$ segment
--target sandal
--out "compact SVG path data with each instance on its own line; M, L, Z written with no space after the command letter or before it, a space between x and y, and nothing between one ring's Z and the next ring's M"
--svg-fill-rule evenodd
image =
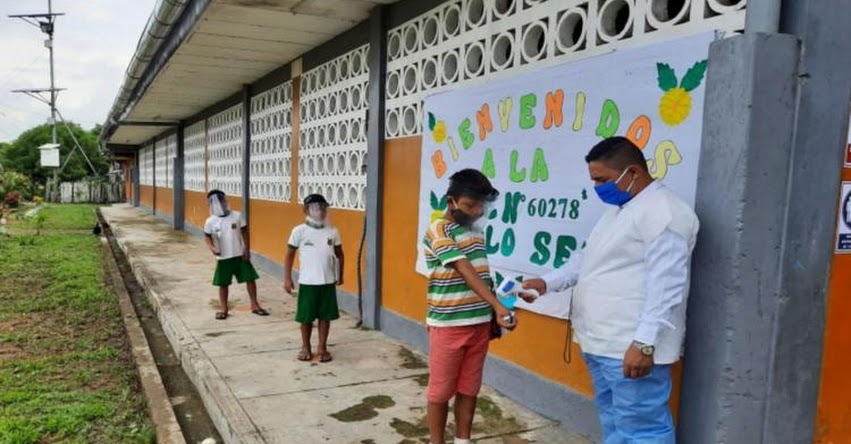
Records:
M302 349L299 353L297 357L298 360L303 362L307 362L313 360L313 356L311 352L307 349Z
M217 312L215 316L215 319L219 320L223 320L227 319L228 315L228 313L227 312L223 312L219 311L221 312Z
M333 359L331 354L327 351L324 351L320 353L320 362L323 363L327 363L332 361Z
M269 316L270 314L268 311L262 308L258 308L254 310L253 309L252 313L259 316Z

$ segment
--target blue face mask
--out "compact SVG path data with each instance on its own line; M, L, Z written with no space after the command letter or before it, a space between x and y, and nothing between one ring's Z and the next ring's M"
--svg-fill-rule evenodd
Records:
M612 205L621 206L629 202L632 198L630 191L635 181L635 177L625 191L620 190L617 185L629 169L625 169L619 177L615 181L609 182L596 186L595 190L599 198L605 203Z

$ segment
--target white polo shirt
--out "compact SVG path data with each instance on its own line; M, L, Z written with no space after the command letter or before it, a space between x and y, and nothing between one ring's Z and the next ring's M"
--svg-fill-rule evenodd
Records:
M327 226L320 228L312 227L306 224L302 224L294 228L288 241L288 245L299 250L300 265L299 272L299 284L306 285L324 285L335 284L338 280L337 263L335 248L342 245L340 234L334 226Z
M216 259L221 260L242 256L245 248L243 237L241 232L242 228L248 226L239 211L231 211L228 215L223 217L213 216L209 217L205 223L204 232L212 237L214 244L219 250L220 254Z

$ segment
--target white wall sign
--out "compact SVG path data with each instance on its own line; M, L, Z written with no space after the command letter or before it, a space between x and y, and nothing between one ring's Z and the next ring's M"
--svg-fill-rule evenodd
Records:
M851 182L842 182L838 211L836 250L837 253L851 253Z
M603 138L615 135L627 136L645 151L652 176L663 180L690 203L694 201L702 125L705 74L709 47L715 34L706 34L568 63L503 80L434 95L425 99L420 184L419 241L432 221L441 216L446 206L444 196L452 172L465 168L476 168L488 175L501 194L486 231L487 247L492 268L502 276L534 276L562 266L579 250L605 208L595 195L584 158L590 148ZM558 295L543 298L526 309L564 318L564 309ZM427 273L421 246L416 271Z

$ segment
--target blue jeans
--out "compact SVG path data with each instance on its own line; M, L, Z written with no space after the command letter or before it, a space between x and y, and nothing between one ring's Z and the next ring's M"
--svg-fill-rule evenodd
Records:
M604 444L675 444L675 433L668 403L671 391L671 365L655 365L648 375L639 379L630 379L623 376L623 361L589 354L582 354L591 374L595 391L595 403L598 410L603 432Z

